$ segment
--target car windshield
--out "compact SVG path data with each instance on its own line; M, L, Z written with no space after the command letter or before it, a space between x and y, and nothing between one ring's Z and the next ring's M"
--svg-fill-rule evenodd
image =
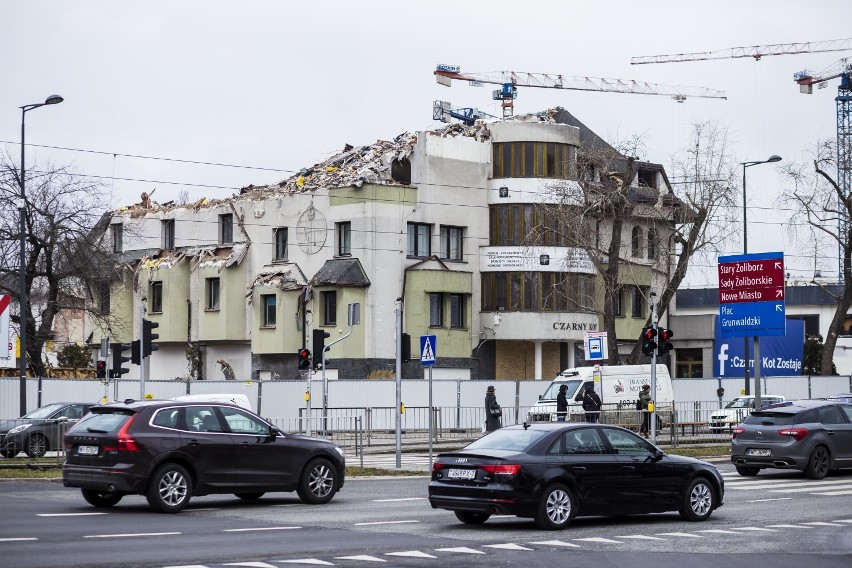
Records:
M560 386L564 384L568 386L568 391L569 395L573 395L583 380L566 380L564 381L555 381L551 383L541 398L541 400L555 400L557 396Z
M753 403L753 399L735 399L728 404L725 408L747 408L751 407Z
M59 403L54 403L34 410L24 415L22 418L35 419L45 419L58 410L66 405Z
M783 413L767 411L757 411L746 417L743 423L745 424L769 426L784 426L793 425L795 422L795 414Z
M88 432L94 433L115 434L134 413L123 410L110 410L106 412L89 413L85 416L67 432L76 434Z
M524 451L531 445L549 434L549 432L540 430L528 429L499 429L471 443L463 449L468 450L495 449L517 451Z

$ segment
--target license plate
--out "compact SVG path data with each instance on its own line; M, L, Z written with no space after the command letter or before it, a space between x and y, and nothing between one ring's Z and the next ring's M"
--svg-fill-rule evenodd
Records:
M97 455L99 451L99 446L90 446L82 445L78 447L78 452L77 450L78 455Z
M459 479L470 480L475 479L476 473L476 469L449 469L447 472L447 477L450 479Z
M749 449L747 453L748 455L753 456L766 457L771 455L771 450L767 449Z

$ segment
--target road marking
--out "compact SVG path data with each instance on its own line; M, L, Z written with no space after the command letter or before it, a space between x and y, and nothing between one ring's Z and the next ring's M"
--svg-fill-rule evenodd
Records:
M209 568L205 565L175 565L173 566L165 566L162 568Z
M355 523L354 526L360 526L381 525L394 524L415 523L419 523L419 520L400 520L398 521L389 521L371 522Z
M366 555L357 555L353 556L347 556L335 557L335 559L351 560L371 562L377 562L386 563L387 561L383 559L372 556Z
M466 547L455 547L451 548L441 548L435 549L436 551L447 552L451 552L473 554L486 554L485 552Z
M852 490L845 490L843 491L821 492L817 492L811 493L814 495L831 496L848 495L852 494Z
M84 535L83 538L119 538L136 537L159 536L181 535L181 532L160 532L158 533L133 533L113 534L91 535Z
M740 534L730 530L716 529L705 529L703 530L698 530L694 532L704 533L725 534Z
M519 545L512 543L507 543L503 544L497 544L483 545L483 547L499 549L506 550L526 551L530 551L534 549L532 549Z
M745 501L748 503L753 503L768 502L775 501L788 500L792 500L792 498L788 497L784 497L780 498L774 498L762 499Z
M35 541L39 539L35 537L9 537L7 538L0 538L0 542L6 542L27 541Z
M279 560L276 562L285 563L304 564L315 565L334 566L334 564L326 561L315 559L298 559L294 560ZM265 568L264 566L260 568Z
M551 540L547 541L534 541L529 544L533 544L551 546L555 546L574 547L578 548L581 546L571 543L565 542L558 540Z
M578 541L589 542L602 543L606 543L621 544L621 542L615 540L599 537L590 537L588 538L578 538L572 540Z
M822 492L826 491L820 491L819 488L813 487L796 487L798 488L777 489L773 489L769 492L776 493L809 493L813 494ZM825 488L828 489L834 489L832 488Z
M809 482L803 481L797 481L778 483L760 483L752 485L745 485L744 483L730 484L726 484L726 489L731 488L731 489L742 490L764 489L780 492L781 488L788 487L793 487L797 488L808 487L808 490L814 490L814 486L839 485L848 485L851 483L847 480L834 480L830 481L813 481Z
M384 555L405 557L424 558L430 558L434 559L438 557L419 551L414 550L412 551L408 551L387 553Z
M615 538L631 539L654 540L667 540L662 538L653 536L641 535L629 535L625 536L619 536Z
M415 501L428 500L424 497L418 497L416 498L403 498L381 499L374 499L373 502L394 502L411 501Z
M777 532L776 529L771 528L755 527L736 527L732 530L739 531L747 531L758 532L762 531L771 532Z
M182 512L189 513L190 513L202 511L216 511L221 510L221 508L215 507L208 507L206 508L198 508L186 509Z
M300 529L303 527L295 526L283 526L279 527L263 527L249 528L227 529L223 529L223 532L241 532L260 531L287 530Z
M846 523L852 523L852 519L843 519L845 520L839 520L833 522Z
M63 517L82 516L105 515L108 513L102 512L88 512L86 513L64 513L42 514L36 514L36 516L43 517Z
M670 532L668 533L655 533L659 536L677 536L682 537L701 538L701 536L696 534L679 532Z
M813 526L845 526L843 525L838 523L830 522L805 522L801 524Z
M783 524L780 524L776 525L767 525L768 527L773 528L791 528L796 529L807 528L811 528L813 527L802 526L804 525Z
M246 562L244 563L235 563L223 564L226 566L239 566L247 568L278 568L273 565L263 562Z

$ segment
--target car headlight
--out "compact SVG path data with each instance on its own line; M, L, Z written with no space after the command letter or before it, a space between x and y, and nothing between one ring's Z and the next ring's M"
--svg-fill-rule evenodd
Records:
M8 434L14 434L25 431L27 429L31 427L31 424L23 424L18 426L17 426L9 430Z
M341 447L335 446L334 447L335 451L336 451L340 454L341 458L345 458L345 454L343 449Z

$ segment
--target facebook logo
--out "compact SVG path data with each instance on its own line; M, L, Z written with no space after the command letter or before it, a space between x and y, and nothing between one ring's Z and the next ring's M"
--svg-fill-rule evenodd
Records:
M719 369L719 376L725 377L725 362L729 359L728 354L729 345L726 343L720 345L719 352L717 356Z

